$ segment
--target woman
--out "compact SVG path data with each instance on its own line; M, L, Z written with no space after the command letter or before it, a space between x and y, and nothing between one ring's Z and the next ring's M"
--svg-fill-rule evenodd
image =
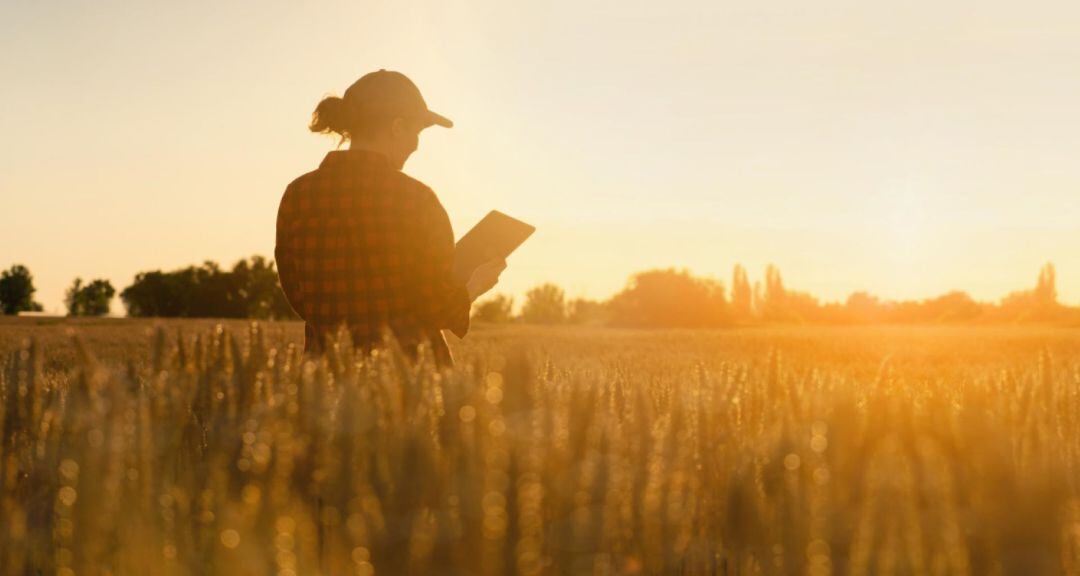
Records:
M468 331L471 302L494 286L506 264L501 258L482 265L465 284L453 274L454 235L446 212L430 187L400 172L410 155L417 149L419 133L432 124L450 128L453 122L429 110L417 87L401 73L381 70L362 76L339 97L326 97L315 108L310 126L312 132L337 134L349 149L330 151L317 169L299 177L288 186L279 206L275 255L282 287L291 306L305 320L306 352L320 353L329 337L344 324L351 333L354 344L369 349L381 343L384 330L389 330L412 356L419 344L429 342L440 365L452 364L452 357L440 331L447 328L462 338Z

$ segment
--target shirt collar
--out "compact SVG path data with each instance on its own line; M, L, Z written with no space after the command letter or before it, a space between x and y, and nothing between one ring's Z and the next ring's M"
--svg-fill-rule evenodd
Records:
M324 168L340 166L373 166L390 167L389 159L382 153L367 150L351 149L346 150L333 150L328 153L320 165L320 168Z

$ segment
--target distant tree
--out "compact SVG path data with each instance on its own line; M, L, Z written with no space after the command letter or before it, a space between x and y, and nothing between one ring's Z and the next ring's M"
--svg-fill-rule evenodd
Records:
M120 295L130 316L181 317L202 317L279 319L296 318L281 290L273 262L256 255L252 259L238 261L231 270L224 270L216 262L206 261L199 267L193 266L168 272L156 271L138 273L132 285L124 289Z
M138 273L133 283L122 291L120 295L130 317L177 317L190 316L191 307L189 302L193 299L196 288L194 266L167 273L158 270Z
M760 281L756 281L753 283L752 298L752 303L751 308L759 317L764 309L765 300L763 287Z
M824 324L846 324L854 321L852 315L848 313L845 303L840 303L833 302L820 305L817 314L817 322Z
M231 318L242 318L247 317L247 304L241 278L230 274L213 261L205 261L201 267L194 269L195 279L195 288L188 315L194 317Z
M109 313L111 300L117 292L108 280L97 279L83 286L81 278L76 278L66 293L65 300L69 316L102 316Z
M603 302L582 298L577 298L570 301L567 306L567 321L572 324L604 324L608 319L608 312L606 304Z
M924 301L928 319L933 322L960 322L972 320L982 314L982 306L976 302L967 294L961 291L952 291L936 298Z
M501 293L476 304L472 314L472 320L482 322L501 324L510 322L513 318L512 311L514 299Z
M548 283L533 288L526 293L526 299L522 311L522 318L525 322L541 324L556 324L563 323L566 319L566 305L564 291L556 285Z
M877 297L865 291L859 291L851 294L846 301L844 308L847 318L851 321L857 323L874 323L882 320L884 316L885 308Z
M261 256L254 256L249 260L242 260L236 263L228 275L219 272L219 276L229 279L223 283L222 289L226 294L226 301L230 302L233 309L229 310L229 314L238 314L242 317L264 319L279 318L277 319L291 318L294 314L280 286L274 262L268 260Z
M768 264L765 271L764 292L761 307L762 318L768 321L789 321L793 319L790 311L787 306L787 295L780 272L774 264Z
M826 312L815 297L808 293L789 290L785 287L779 270L775 265L770 264L766 267L765 274L764 290L760 298L759 312L762 319L768 322L789 323L802 323L827 321Z
M29 270L24 265L13 265L11 268L0 273L0 310L6 315L14 315L26 311L40 311L44 308L32 299L36 289L33 284L33 278Z
M65 293L65 305L68 310L68 316L79 316L82 309L79 294L83 287L81 278L76 277L72 284Z
M633 276L625 289L611 299L610 305L612 321L616 325L653 328L672 327L690 328L723 326L730 323L730 316L722 283L714 280L694 277L684 270L667 269L646 271Z
M1073 313L1057 301L1056 280L1055 269L1051 263L1047 263L1041 270L1036 285L1034 289L1014 292L1007 295L996 309L990 311L992 317L1000 321L1021 322L1051 322L1073 317Z
M790 290L785 290L783 306L783 316L788 322L801 323L816 323L826 321L825 312L817 298L809 293Z
M741 321L745 321L749 319L753 316L753 292L745 269L741 264L736 264L734 268L732 280L731 303L732 311L735 317Z
M1034 293L1035 300L1039 304L1047 306L1057 305L1056 275L1054 267L1052 263L1047 263L1040 271L1038 281Z

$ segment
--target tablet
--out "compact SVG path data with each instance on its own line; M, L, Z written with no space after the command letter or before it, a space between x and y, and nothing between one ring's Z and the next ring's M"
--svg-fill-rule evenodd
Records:
M535 231L535 227L497 211L491 211L476 225L457 241L455 252L454 272L463 282L467 282L476 268L495 258L506 258L515 250Z

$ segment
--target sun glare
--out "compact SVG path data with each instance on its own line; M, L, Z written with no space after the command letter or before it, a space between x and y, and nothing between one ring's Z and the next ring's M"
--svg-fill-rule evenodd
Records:
M930 232L929 222L930 210L930 203L925 194L911 189L905 182L888 189L876 198L874 210L881 225L879 232L882 243L882 250L892 260L915 263L928 255L927 236Z

